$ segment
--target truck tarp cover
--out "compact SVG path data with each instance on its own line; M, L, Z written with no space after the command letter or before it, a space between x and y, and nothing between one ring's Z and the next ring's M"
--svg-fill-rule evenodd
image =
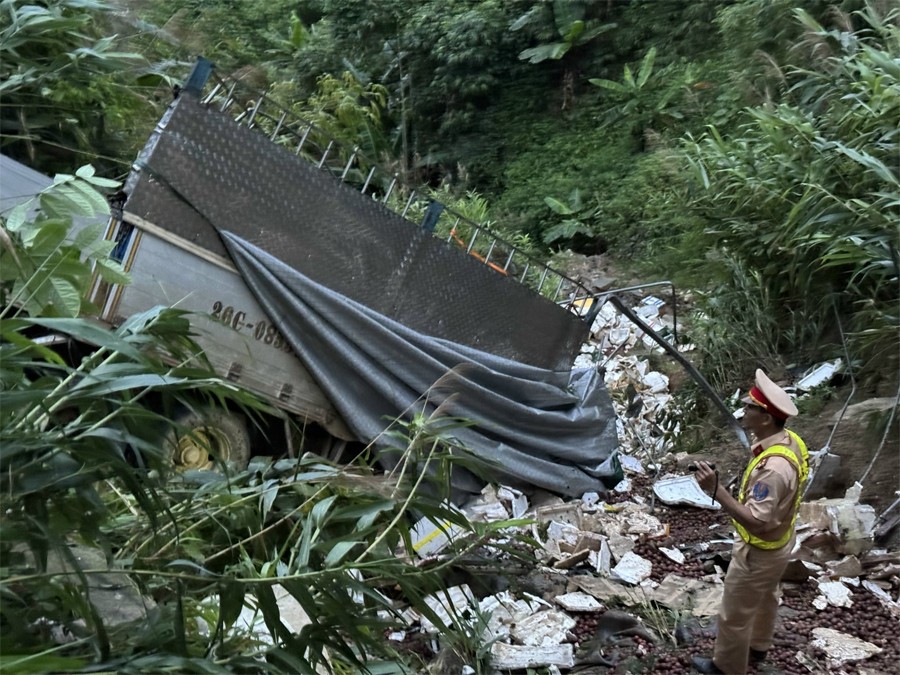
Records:
M473 426L453 426L450 435L489 464L494 478L516 484L538 486L570 496L604 488L601 480L613 478L618 472L613 450L617 447L614 411L600 373L595 369L553 371L529 365L419 333L319 284L244 239L227 232L220 232L231 256L248 286L359 439L377 439L393 419L419 414L472 421ZM481 485L457 470L453 480L459 490L478 491Z

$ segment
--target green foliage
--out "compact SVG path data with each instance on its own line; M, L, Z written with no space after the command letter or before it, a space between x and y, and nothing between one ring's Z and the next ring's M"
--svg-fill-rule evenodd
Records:
M386 134L383 117L387 103L388 92L383 86L373 83L364 84L350 72L345 71L338 78L327 74L318 78L315 91L303 99L296 85L289 83L279 83L270 90L271 97L304 120L311 122L328 135L349 148L357 147L365 157L388 164L395 155Z
M422 598L442 587L441 572L456 556L426 570L397 550L413 551L408 525L421 514L462 528L469 536L456 539L457 556L483 549L501 529L517 523L470 524L463 513L446 505L451 466L479 466L453 439L454 430L467 423L443 417L440 407L425 401L408 421L397 421L381 441L396 446L394 470L379 478L368 465L341 469L313 456L277 461L261 460L235 476L183 471L167 483L160 479L170 472L160 439L172 423L164 412L177 402L188 407L198 399L252 413L270 409L216 377L191 335L187 313L158 307L130 318L116 330L108 330L83 317L64 316L56 297L43 304L21 292L0 317L0 465L5 480L0 505L4 515L0 557L3 562L0 658L4 668L26 673L53 671L314 673L318 666L354 672L413 672L382 635L400 623L394 597L397 593L431 621L470 659L487 659L478 643L479 628L462 619L445 626ZM91 186L109 186L86 166L71 176L62 176L37 200L40 210L32 222L21 208L4 221L4 252L20 275L39 276L48 259L100 263L107 250L95 228L69 235L74 215L95 215L106 203ZM131 578L160 604L141 618L115 626L95 606L91 596L109 570ZM314 620L294 633L284 622L275 592L287 593ZM257 611L275 643L266 642L234 626L245 605ZM48 280L65 279L80 297L90 277L56 264ZM39 337L45 333L64 343L87 345L82 359L67 360ZM93 547L104 561L81 564L73 545ZM36 288L35 281L9 278L13 288ZM57 645L58 636L75 638Z
M869 25L865 31L826 30L800 10L796 16L810 30L810 47L831 50L816 68L789 68L791 98L798 103L749 110L751 121L733 138L724 138L713 128L706 136L688 144L689 161L701 189L694 202L697 213L709 223L704 235L710 254L699 257L696 250L680 248L685 264L701 270L722 284L710 294L720 307L735 305L734 292L742 292L740 280L752 273L754 288L746 288L746 300L765 291L767 299L759 309L771 319L763 323L743 322L733 330L756 344L769 346L775 351L814 348L824 336L823 327L831 324L835 308L850 316L854 355L877 369L898 354L897 290L900 205L900 177L896 160L900 150L896 121L900 116L900 71L895 63L900 49L900 33L895 23L868 11L858 15ZM721 315L709 310L711 318L717 322Z
M519 55L519 60L526 60L535 65L548 59L555 60L561 59L574 48L587 44L604 33L615 29L615 24L599 24L595 21L585 20L586 3L557 0L551 4L535 6L512 23L509 30L516 31L545 19L547 14L551 14L559 41L541 45L523 50Z
M543 231L542 236L544 242L550 244L562 240L571 240L578 235L593 236L592 228L583 222L582 218L590 215L590 210L582 202L580 190L576 188L569 197L568 203L564 203L552 197L545 197L544 201L551 210L558 215L574 217L567 218Z
M69 166L80 160L102 158L102 164L137 151L134 119L145 118L150 128L149 115L156 116L148 96L160 79L160 73L139 54L121 50L121 40L116 36L103 34L106 17L112 7L104 0L51 0L37 5L21 0L1 0L0 5L0 94L4 102L0 110L0 138L4 153L49 171Z
M75 175L57 174L53 185L38 196L15 207L3 221L0 255L0 306L5 308L0 315L5 316L19 306L31 316L56 316L77 317L88 308L84 295L94 270L110 283L127 283L128 277L118 262L107 259L114 244L102 238L109 210L106 200L94 187L117 187L117 183L96 176L90 165L79 168ZM89 223L69 239L73 215L83 218ZM37 217L29 220L28 212L38 208Z

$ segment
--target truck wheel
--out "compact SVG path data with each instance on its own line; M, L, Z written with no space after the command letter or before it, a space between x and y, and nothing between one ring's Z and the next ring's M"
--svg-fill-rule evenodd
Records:
M197 412L188 412L176 418L176 427L167 432L165 444L175 470L220 470L226 465L230 470L239 471L247 467L250 457L250 442L245 417L225 410L216 410L207 409Z

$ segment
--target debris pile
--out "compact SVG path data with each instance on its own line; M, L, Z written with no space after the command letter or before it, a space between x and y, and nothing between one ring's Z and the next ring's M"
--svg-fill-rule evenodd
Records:
M659 348L607 304L598 313L590 340L575 365L602 367L619 416L620 461L626 478L607 494L589 493L569 502L543 493L525 495L509 488L488 486L479 498L462 508L473 519L531 518L532 524L510 529L533 542L530 574L505 577L506 591L477 597L469 585L450 588L433 607L454 627L491 644L492 666L499 671L546 667L552 671L587 665L630 667L629 672L687 672L691 652L709 651L732 545L732 528L726 515L678 465L685 459L667 451L679 427L673 423L668 378L629 350L653 351ZM843 498L804 503L799 520L797 549L786 579L791 581L782 612L785 637L772 648L769 663L787 672L841 672L851 664L865 663L870 672L889 672L900 655L892 640L900 613L900 555L874 548L875 515L872 508L860 503L858 486ZM435 524L418 523L413 536L429 537L428 528L443 533L428 539L440 545L421 561L425 565L441 559L457 534ZM648 297L634 309L650 324L666 333L674 331L661 300ZM837 361L804 374L795 390L798 394L828 381L841 366ZM410 616L406 636L419 630L430 635L434 652L442 650L440 630L425 618ZM682 618L677 627L667 623L673 612Z

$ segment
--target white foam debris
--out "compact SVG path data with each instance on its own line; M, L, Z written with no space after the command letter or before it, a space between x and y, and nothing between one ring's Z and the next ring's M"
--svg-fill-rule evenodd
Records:
M511 636L522 645L536 647L554 647L564 642L567 638L568 633L576 626L576 621L566 613L555 610L545 610L528 616L522 619L511 628Z
M445 625L451 625L469 616L471 607L479 605L468 585L462 584L425 597L424 601L429 607ZM427 633L437 633L441 630L427 618L422 616L421 621L423 631Z
M826 656L829 668L840 668L844 663L860 661L880 653L882 649L875 645L850 635L832 629L819 627L812 630L813 639L809 642L811 647L822 651Z
M498 671L513 670L519 670L544 666L558 666L564 668L572 668L574 664L574 649L572 644L561 644L551 647L533 647L495 642L491 648L491 665Z
M632 584L637 584L649 577L652 571L652 562L631 552L623 554L616 566L610 572L611 577Z
M676 548L672 548L660 547L659 551L665 555L671 560L679 564L683 564L685 562L685 558L684 553L680 550Z
M829 605L837 607L851 607L853 603L852 598L852 591L839 581L819 581L818 584L819 595L812 602L813 606L821 610Z
M605 607L593 597L583 592L572 592L554 597L556 603L560 605L564 610L569 611L585 612L590 611L599 611Z

